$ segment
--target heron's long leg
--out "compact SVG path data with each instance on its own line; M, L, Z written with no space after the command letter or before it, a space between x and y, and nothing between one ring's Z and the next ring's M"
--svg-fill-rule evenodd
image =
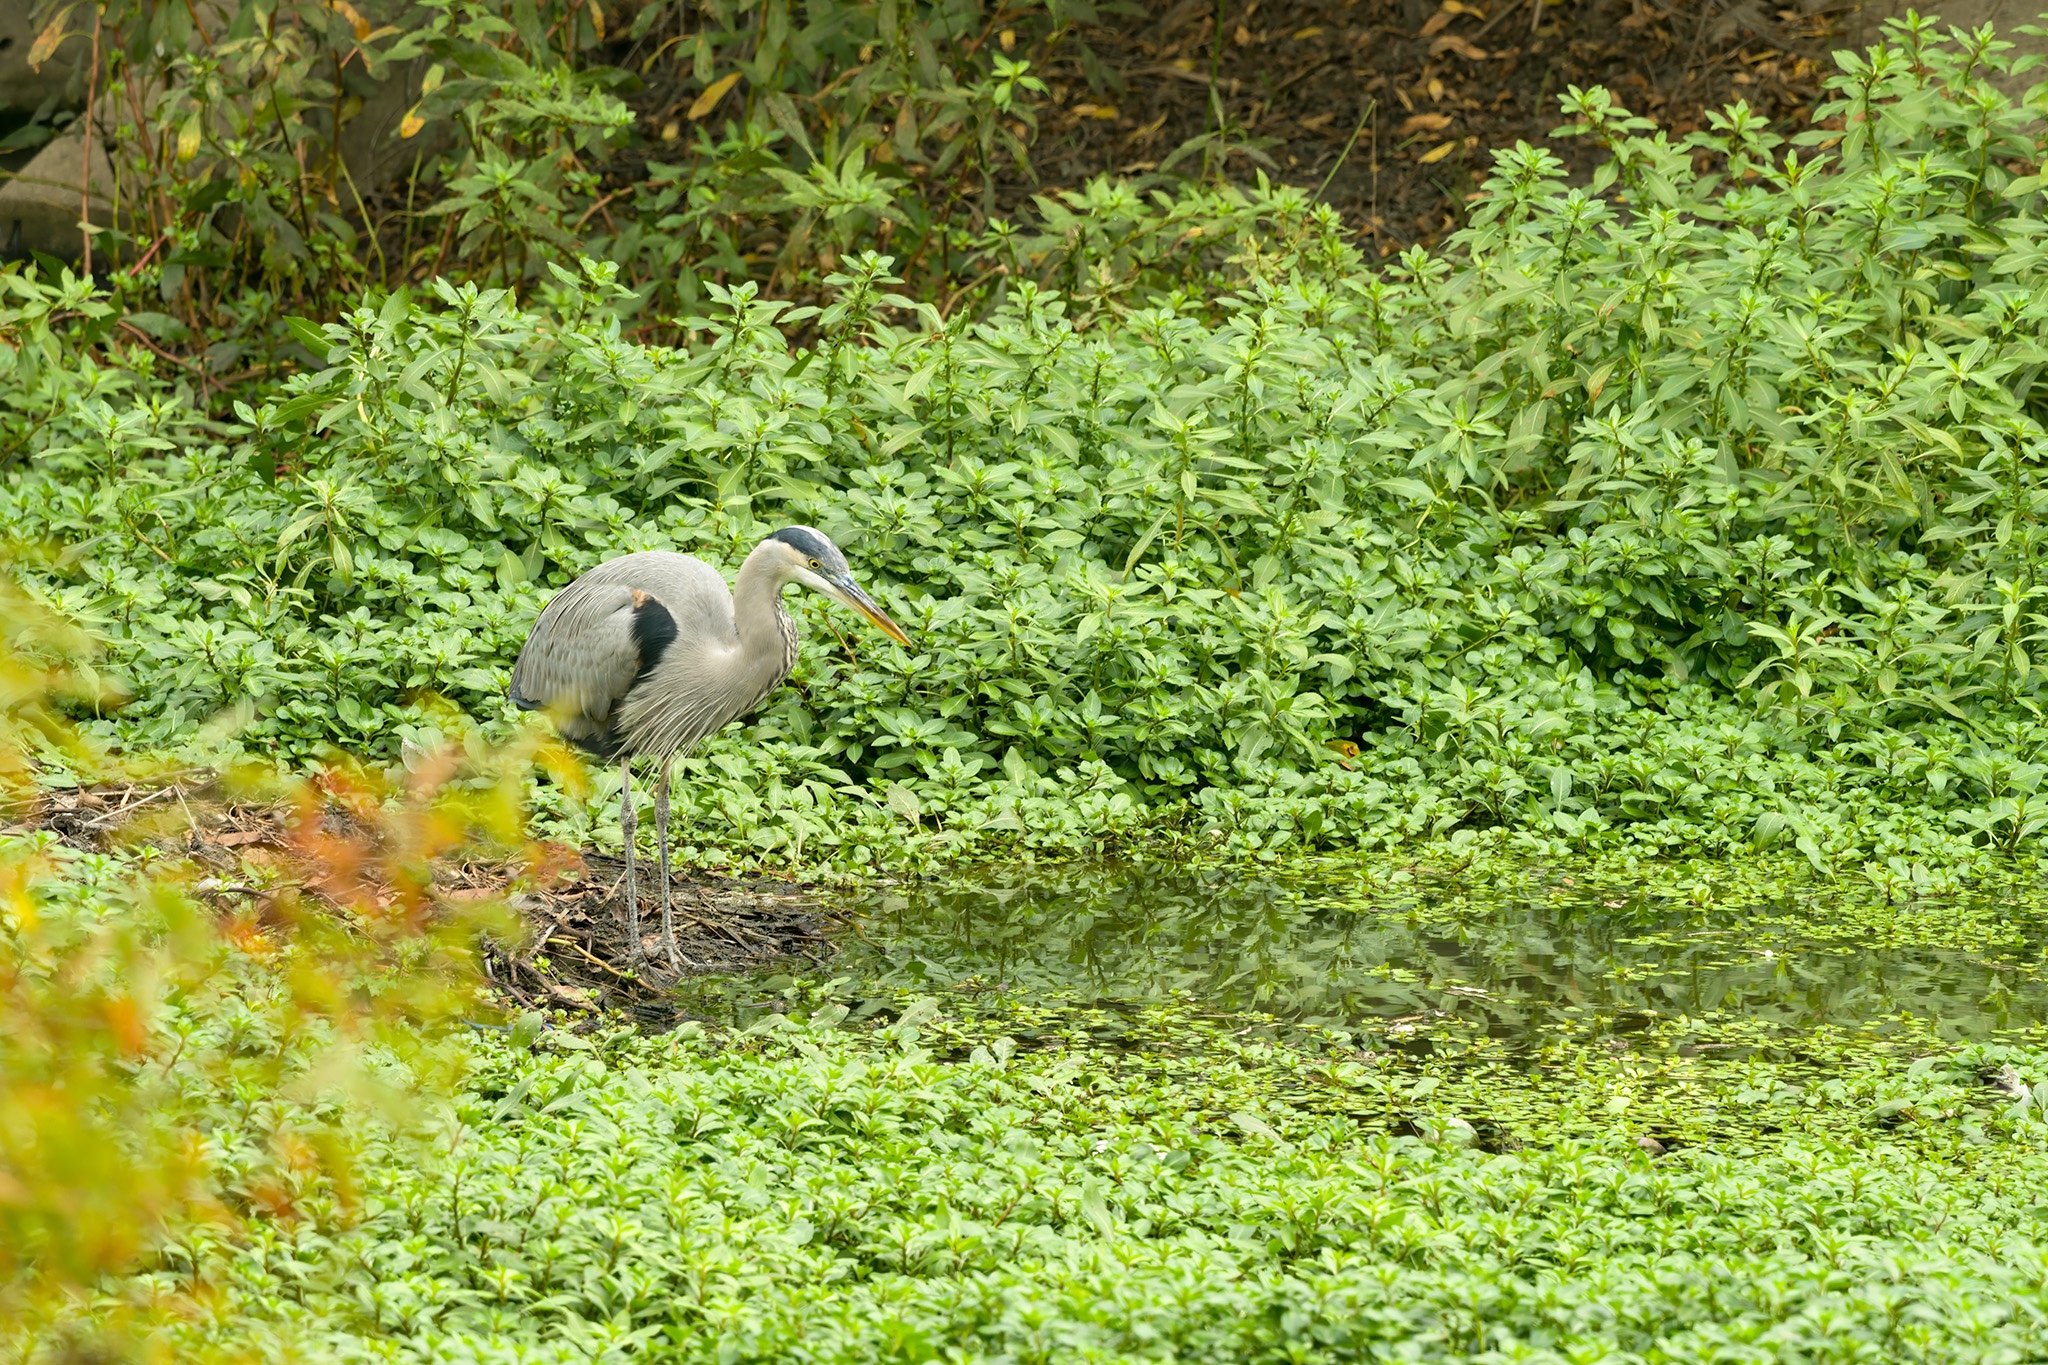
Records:
M672 756L665 756L660 764L655 803L655 814L659 852L659 876L661 893L663 948L671 969L680 973L681 963L674 937L671 892L669 834Z
M631 756L621 759L621 815L622 845L625 865L626 912L625 919L628 965L638 965L643 957L640 933L635 866L635 843L636 817L631 789Z

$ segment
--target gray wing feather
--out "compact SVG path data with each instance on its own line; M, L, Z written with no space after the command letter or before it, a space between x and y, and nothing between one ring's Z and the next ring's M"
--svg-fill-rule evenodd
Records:
M554 715L566 739L595 743L606 731L612 711L640 671L639 653L633 638L634 590L619 584L590 583L584 578L557 594L540 616L512 671L510 698L520 709L546 709Z
M659 600L676 623L674 650L705 644L737 649L731 593L716 570L693 557L667 552L644 552L624 556L594 568L557 593L539 617L512 671L510 699L522 709L547 709L556 715L565 739L595 743L608 731L614 711L641 673L643 662L633 633L636 591Z

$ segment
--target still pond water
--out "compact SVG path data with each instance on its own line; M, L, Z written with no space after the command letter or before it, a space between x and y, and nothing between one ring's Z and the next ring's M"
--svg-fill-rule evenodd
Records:
M2048 916L2039 904L1950 901L1915 906L1710 903L1579 884L1549 870L1481 890L1413 884L1377 891L1340 878L1297 880L1113 866L1020 876L1011 885L989 882L877 892L859 904L830 973L877 986L947 989L980 986L1097 1004L1175 996L1220 1012L1257 1010L1292 1022L1370 1028L1406 1020L1435 1021L1502 1039L1525 1039L1560 1028L1626 1033L1680 1020L1735 1021L1796 1033L1820 1026L1870 1027L1916 1015L1952 1038L1971 1039L2048 1027Z

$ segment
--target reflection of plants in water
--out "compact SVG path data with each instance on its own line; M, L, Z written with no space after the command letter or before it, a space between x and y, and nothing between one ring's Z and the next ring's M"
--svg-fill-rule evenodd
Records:
M1376 994L1390 992L1421 1008L1416 974L1387 967L1383 956L1360 944L1369 922L1349 913L1326 914L1295 888L1269 880L1228 883L1118 871L1064 873L1059 879L1012 887L972 887L886 900L870 914L866 934L875 960L870 965L886 978L949 984L969 975L1029 990L1090 992L1105 996L1161 997L1184 992L1224 1005L1299 1014L1333 978L1371 977Z
M1494 891L1395 883L1379 894L1332 881L1206 878L1153 868L1063 871L1016 885L959 884L885 897L871 907L844 969L879 985L931 989L973 982L1022 992L1111 999L1188 997L1223 1010L1254 1009L1301 1021L1391 1020L1439 1010L1498 1037L1520 1038L1561 1019L1604 1028L1621 1015L1760 1020L1785 1028L1876 1020L1904 1013L1940 1021L1957 1036L1979 1036L2048 1019L2048 997L2038 969L1966 953L2018 937L2010 907L1947 906L1922 912L1844 903L1732 912L1537 880Z

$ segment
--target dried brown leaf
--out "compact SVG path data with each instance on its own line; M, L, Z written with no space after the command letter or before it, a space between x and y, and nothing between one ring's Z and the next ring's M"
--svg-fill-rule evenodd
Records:
M1467 40L1457 35L1445 35L1436 39L1430 50L1432 56L1439 56L1448 51L1470 61L1483 61L1487 59L1488 53Z
M1448 127L1452 121L1449 116L1435 113L1421 113L1406 119L1399 127L1399 135L1406 136L1421 132L1436 132Z

